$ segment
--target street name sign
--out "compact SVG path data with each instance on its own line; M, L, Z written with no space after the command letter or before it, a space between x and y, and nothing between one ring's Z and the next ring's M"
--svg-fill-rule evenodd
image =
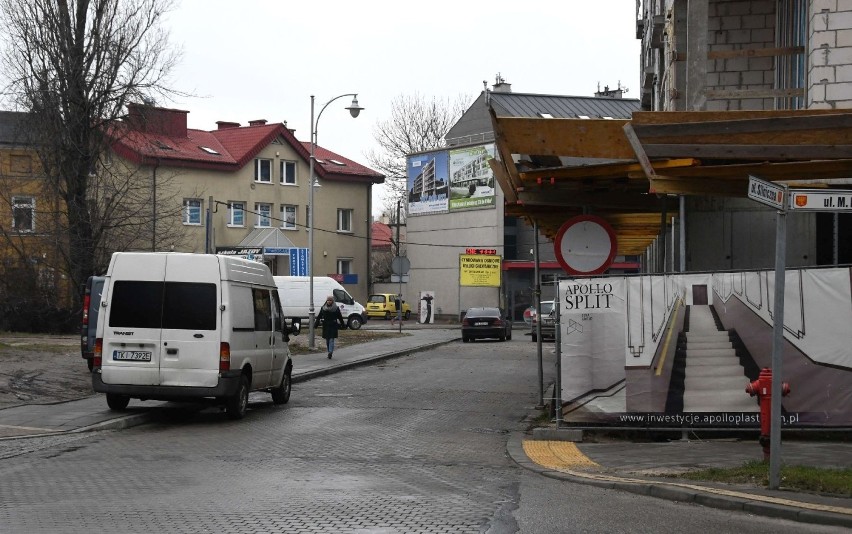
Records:
M797 189L790 191L790 200L789 209L799 211L852 212L852 190L810 189Z
M748 194L748 198L780 210L784 210L785 188L753 176L749 176Z

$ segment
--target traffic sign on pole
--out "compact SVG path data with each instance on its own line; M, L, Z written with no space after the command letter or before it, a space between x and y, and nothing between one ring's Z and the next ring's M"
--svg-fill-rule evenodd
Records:
M786 186L780 186L753 176L749 176L748 194L748 198L780 210L785 210Z
M790 191L790 198L789 209L799 211L852 212L852 190L810 189L796 189Z

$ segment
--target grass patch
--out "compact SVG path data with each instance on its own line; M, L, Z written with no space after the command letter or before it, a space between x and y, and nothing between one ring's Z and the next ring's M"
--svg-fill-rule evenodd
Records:
M852 497L852 468L841 468L835 469L804 466L782 466L780 486L785 489L809 492L824 493ZM760 486L768 486L769 463L761 461L750 461L742 466L733 468L714 468L684 473L678 476L689 480L752 484Z

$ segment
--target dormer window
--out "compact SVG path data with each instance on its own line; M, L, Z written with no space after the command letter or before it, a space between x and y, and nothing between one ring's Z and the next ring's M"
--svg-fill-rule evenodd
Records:
M204 146L199 146L200 149L209 154L214 155L221 155L219 152L211 148Z
M339 161L334 159L327 160L336 165L341 166L345 166L345 163Z

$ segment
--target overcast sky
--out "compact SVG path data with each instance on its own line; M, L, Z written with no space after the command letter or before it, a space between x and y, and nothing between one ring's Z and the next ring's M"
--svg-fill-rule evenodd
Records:
M628 87L627 97L638 98L640 40L635 39L636 4L634 0L492 0L488 2L434 0L430 2L313 0L305 2L274 0L178 0L167 18L172 43L183 48L183 57L174 74L174 87L198 96L161 104L189 111L189 127L211 131L218 120L246 123L254 118L287 123L300 140L310 140L310 95L316 95L316 114L327 101L343 93L357 93L364 112L354 120L345 109L352 97L339 98L326 109L318 123L318 144L365 165L367 152L375 146L373 133L377 122L389 118L391 101L397 96L418 93L428 98L454 99L464 94L471 103L483 89L483 80L492 86L498 73L518 92L569 95L592 95L599 86Z

